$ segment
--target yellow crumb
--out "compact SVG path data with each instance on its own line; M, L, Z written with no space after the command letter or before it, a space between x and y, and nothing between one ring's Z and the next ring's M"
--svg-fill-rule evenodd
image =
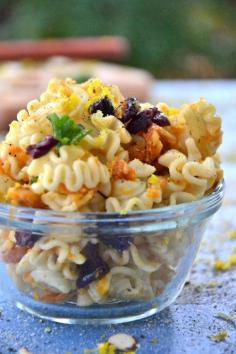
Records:
M236 230L234 229L230 230L227 232L227 234L230 238L231 239L236 239Z
M98 345L98 354L116 354L116 348L115 346L110 344L107 342L103 343L102 343Z
M217 281L213 280L212 280L207 283L207 287L214 288L218 286L219 284Z
M229 261L226 261L220 260L219 259L215 261L214 266L215 270L220 271L225 271L229 269L230 269L231 265Z
M231 266L235 266L236 264L236 254L232 254L229 258L229 263L230 261Z
M225 261L218 259L215 261L214 266L215 270L220 271L226 271L230 269L232 267L236 265L236 254L233 254L229 256L228 260Z
M158 182L158 177L156 175L152 174L148 179L148 183L153 184L157 184Z
M209 339L215 342L220 342L225 340L228 336L228 335L227 331L221 331L219 332L215 335L208 336Z

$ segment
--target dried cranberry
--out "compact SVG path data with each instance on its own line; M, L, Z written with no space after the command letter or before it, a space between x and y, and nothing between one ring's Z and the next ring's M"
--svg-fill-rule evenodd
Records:
M153 123L157 124L157 125L162 127L171 125L169 120L161 111L157 110L157 112L152 119Z
M90 106L90 113L95 113L100 110L103 114L105 116L110 115L114 115L114 111L115 111L113 106L110 100L106 97L103 98L97 101Z
M36 144L28 146L26 150L27 150L27 153L31 155L34 159L40 158L42 156L46 154L54 147L58 144L58 140L52 136L51 135L47 135L44 140Z
M148 129L152 124L153 123L158 125L162 127L171 125L170 124L170 122L166 116L160 111L155 107L151 107L153 108L150 108L140 112L134 116L132 118L127 125L126 128L131 134L136 134L139 132L143 131L147 131Z
M113 226L112 229L107 222L100 221L100 222L95 225L93 226L95 227L87 227L83 230L87 235L94 236L98 237L98 238L104 245L109 246L120 252L124 252L123 251L128 249L133 241L133 237L130 233L125 235L122 235L122 230L123 228L127 229L127 223L124 223L120 221L116 222L115 228L120 234L117 235L113 230Z
M35 233L30 232L32 231L16 231L15 235L16 245L20 247L32 247L42 236L42 235Z
M122 115L122 119L121 119L123 123L127 123L129 120L134 119L135 119L138 112L140 108L139 104L136 98L132 97L128 97L125 101L124 104L123 114Z
M90 243L85 247L84 253L87 258L86 262L83 264L79 266L79 276L77 280L77 288L81 289L87 286L92 282L98 279L99 279L105 275L109 272L109 268L107 264L102 259L99 255L98 252L98 245L94 245Z
M154 119L152 118L157 114L158 110L156 107L153 107L149 108L139 113L145 116L150 119Z
M139 113L138 113L135 119L131 120L126 127L127 130L132 134L136 134L142 131L147 131L148 129L152 124L151 116L149 111L143 111Z

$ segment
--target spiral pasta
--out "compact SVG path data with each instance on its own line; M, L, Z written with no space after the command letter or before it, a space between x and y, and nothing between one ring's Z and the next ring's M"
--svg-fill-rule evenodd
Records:
M32 228L0 232L0 256L7 264L12 278L22 290L32 293L35 299L46 302L73 302L80 306L88 306L105 302L150 299L165 293L176 280L176 275L193 236L182 227L167 231L156 231L154 225L141 227L136 221L136 216L129 218L128 226L124 227L125 214L138 210L143 210L191 202L211 192L223 177L219 157L216 151L221 142L221 120L216 114L214 106L202 99L175 109L162 102L155 106L149 103L140 103L133 97L124 98L118 87L106 84L97 79L91 79L79 85L72 79L52 79L38 100L32 100L17 116L17 120L13 121L4 141L0 145L0 200L14 205L35 208ZM51 225L53 232L47 231L47 211L41 209L55 210L55 220ZM76 212L75 217L79 224L74 228L68 227L67 218L71 218L69 212ZM80 223L80 219L89 219L90 213L94 214L91 222ZM58 226L57 218L63 212L63 219ZM105 216L105 212L118 214ZM61 232L54 232L59 227Z
M60 184L64 184L69 192L77 192L84 186L90 189L97 187L99 183L104 184L109 182L110 175L107 167L100 162L96 157L91 156L85 161L77 159L70 164L62 163L56 164L51 160L47 161L45 157L32 161L27 170L29 176L38 176L38 181L32 185L32 189L36 192L42 193L44 190L49 191L57 191Z

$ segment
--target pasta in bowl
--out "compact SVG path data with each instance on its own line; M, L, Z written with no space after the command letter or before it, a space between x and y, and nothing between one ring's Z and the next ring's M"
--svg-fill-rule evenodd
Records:
M223 176L217 151L222 139L221 120L216 114L214 107L203 99L179 108L171 108L163 103L154 106L148 103L142 104L132 97L124 98L118 87L106 84L95 78L79 85L70 79L63 80L53 79L39 100L31 101L25 110L19 112L16 120L11 123L9 132L0 146L0 194L1 198L0 211L1 232L0 237L0 255L8 275L2 277L3 288L12 296L19 307L39 316L64 323L114 323L131 321L149 316L169 305L181 291L195 257L208 219L220 207L223 196Z

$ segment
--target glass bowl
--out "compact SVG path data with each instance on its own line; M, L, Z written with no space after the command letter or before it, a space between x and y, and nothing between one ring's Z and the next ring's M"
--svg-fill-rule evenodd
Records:
M114 213L65 213L0 204L0 222L1 228L0 241L1 263L0 276L1 288L7 296L12 298L18 307L34 315L61 323L100 324L129 322L151 316L171 304L181 291L185 282L197 253L202 236L209 218L217 211L222 203L224 184L220 183L212 193L194 202L148 210L133 211L125 215Z

